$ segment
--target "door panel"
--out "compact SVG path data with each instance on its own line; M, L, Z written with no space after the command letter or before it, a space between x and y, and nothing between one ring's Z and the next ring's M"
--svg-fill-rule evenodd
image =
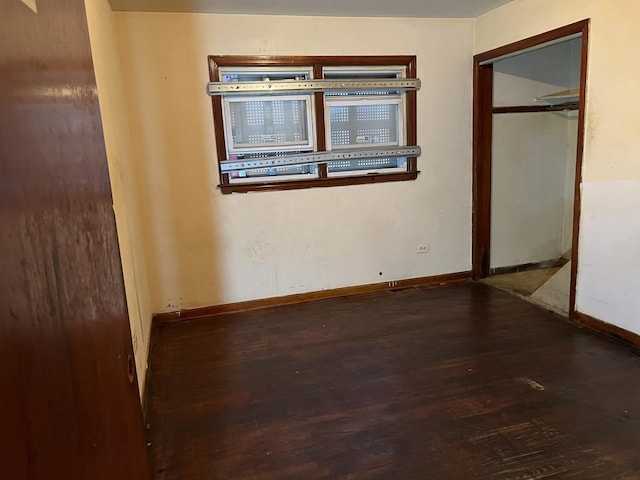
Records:
M133 356L101 123L83 0L37 0L37 14L18 0L3 0L0 21L0 155L0 304L2 308L0 331L0 477L15 479L149 479L142 418L135 378L130 382L128 360Z

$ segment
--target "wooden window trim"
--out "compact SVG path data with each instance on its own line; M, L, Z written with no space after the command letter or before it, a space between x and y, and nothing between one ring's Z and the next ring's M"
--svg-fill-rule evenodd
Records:
M282 67L308 66L313 67L314 77L322 79L322 68L329 66L405 66L407 78L417 78L416 56L237 56L208 56L210 80L214 82L220 81L219 67L250 67L255 66ZM390 182L415 180L418 174L416 157L407 158L407 171L403 172L355 175L340 177L329 177L326 165L319 165L319 178L312 179L260 181L241 183L230 183L229 175L221 172L219 160L218 167L220 175L220 189L223 194L278 190L287 190ZM212 96L212 106L217 158L226 160L227 156L223 119L222 96ZM406 136L408 145L417 145L417 118L416 91L406 91ZM324 109L324 94L320 92L314 94L315 112L315 121L317 149L321 151L326 149Z

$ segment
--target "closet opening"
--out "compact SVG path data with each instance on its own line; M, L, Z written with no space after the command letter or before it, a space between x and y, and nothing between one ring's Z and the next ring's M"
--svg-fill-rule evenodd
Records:
M474 277L570 318L574 315L580 208L580 190L584 133L584 114L589 20L585 20L474 56L474 113L473 246L473 269Z

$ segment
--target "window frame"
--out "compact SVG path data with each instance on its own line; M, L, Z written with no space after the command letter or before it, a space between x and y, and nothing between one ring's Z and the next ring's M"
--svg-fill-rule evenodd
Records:
M416 157L407 157L407 170L401 171L357 174L341 176L329 176L326 163L318 165L318 177L307 179L284 179L258 180L254 182L238 183L231 182L229 174L221 172L220 161L228 158L227 146L223 116L223 96L212 96L212 104L216 149L220 179L219 187L223 194L259 191L304 189L309 188L416 180L418 174ZM323 67L353 67L358 68L394 66L406 67L406 78L417 78L416 59L415 55L389 56L248 56L244 55L222 56L208 55L210 82L220 82L220 68L245 67L253 68L288 67L313 67L313 78L323 78ZM311 93L314 103L314 118L312 124L315 130L317 152L326 150L325 102L323 92ZM406 106L404 122L407 145L417 145L417 121L416 90L409 90L404 93Z

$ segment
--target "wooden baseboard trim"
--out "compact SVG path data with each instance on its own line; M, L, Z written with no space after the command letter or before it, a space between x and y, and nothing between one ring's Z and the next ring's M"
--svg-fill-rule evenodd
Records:
M583 313L576 311L572 320L571 321L581 327L583 327L621 343L637 351L640 349L640 335L629 331L622 328L598 319Z
M472 276L472 271L466 271L433 276L408 279L332 289L261 299L184 310L164 313L153 314L153 323L167 323L194 319L228 313L232 313L268 307L279 306L318 300L401 289L415 287L431 287L471 280Z
M152 372L149 361L151 357L153 345L155 344L155 340L156 330L153 328L151 328L149 339L147 346L146 361L146 370L144 383L143 387L143 391L141 393L142 403L142 410L143 420L145 424L145 430L147 423L150 397L149 392L149 388L151 381L151 376Z
M510 266L502 267L498 267L490 269L490 275L494 275L505 274L528 271L531 270L547 268L564 265L567 261L562 257L559 258L540 262L522 264Z

